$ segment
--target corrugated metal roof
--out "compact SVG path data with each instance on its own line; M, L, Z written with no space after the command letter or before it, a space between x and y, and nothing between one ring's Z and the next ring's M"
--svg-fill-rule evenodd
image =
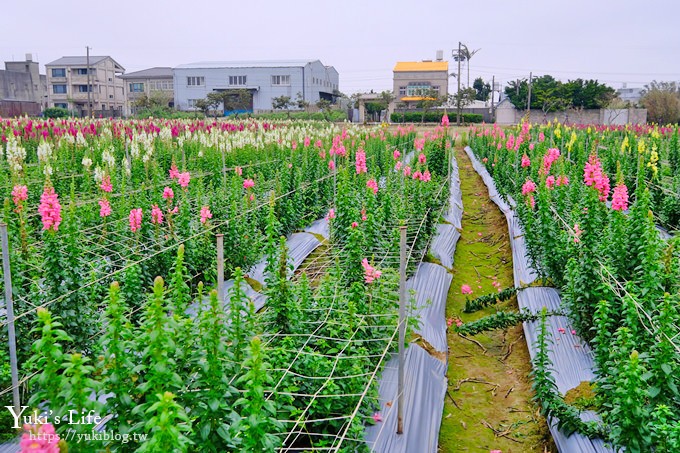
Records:
M394 68L393 72L416 72L439 71L444 71L448 72L448 62L444 61L426 61L422 62L397 62Z
M172 67L154 67L152 68L146 69L125 74L120 77L124 79L129 78L144 78L163 77L167 77L172 78L173 76Z
M307 60L301 59L299 60L282 60L260 61L213 61L199 62L179 65L173 69L214 69L237 68L281 67L303 67L310 63L318 60Z

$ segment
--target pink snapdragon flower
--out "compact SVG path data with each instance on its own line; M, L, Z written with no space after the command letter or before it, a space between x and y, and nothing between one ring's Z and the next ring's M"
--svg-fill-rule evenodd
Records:
M414 142L414 146L415 150L420 152L421 151L424 149L425 141L425 139L415 139Z
M234 169L236 174L240 176L242 175L242 168L240 166L236 166L238 167L234 167L236 168Z
M568 176L564 175L559 175L556 181L556 186L565 186L569 185L569 180Z
M522 189L522 195L526 196L527 195L532 193L536 191L536 185L531 179L527 179L525 183L523 184Z
M254 187L255 183L252 179L245 179L243 182L243 187L244 189L248 189Z
M178 182L181 187L186 189L188 187L190 180L190 173L188 172L184 172L180 173L178 178Z
M421 172L418 170L416 170L412 175L412 179L416 180L420 180L422 177L422 172Z
M152 205L151 214L151 220L153 224L161 225L163 222L163 218L164 218L162 210L156 205L154 205L156 204Z
M473 293L473 292L470 286L466 284L463 284L461 287L461 293L465 295L468 295Z
M600 193L599 198L600 201L606 201L610 191L610 183L609 179L602 170L600 162L596 155L592 154L589 159L589 161L585 164L584 173L584 183L589 186L592 186Z
M100 187L104 192L111 193L113 188L112 187L111 180L109 175L105 175L104 177L103 175L102 181L100 185Z
M60 449L59 445L60 439L51 423L47 423L40 425L30 425L26 424L23 426L24 432L22 435L19 446L21 448L20 452L23 453L33 452L38 453L60 453Z
M543 170L545 174L549 173L552 164L557 160L558 160L561 154L557 148L550 148L544 157L543 162Z
M102 199L98 201L98 202L100 206L100 212L99 214L101 218L105 218L111 215L112 211L109 200L105 198Z
M330 171L335 170L336 166L334 160L330 160L328 164L328 167Z
M374 194L377 194L378 190L378 185L375 179L371 179L367 181L366 185L367 187L372 189Z
M336 218L336 216L334 208L331 208L325 218L328 221Z
M394 160L399 160L399 159L401 156L401 154L399 150L397 149L395 149L394 153L393 151L393 156Z
M612 197L612 209L618 211L624 211L628 209L628 201L629 199L627 187L623 183L619 183L614 189Z
M62 220L61 215L61 206L58 199L58 196L55 192L53 187L47 186L41 196L41 201L38 209L41 216L41 220L43 224L43 230L50 231L48 230L58 231L58 228Z
M356 153L356 163L355 161L356 173L358 174L367 172L366 159L366 153L361 149L359 149Z
M203 206L200 211L200 220L202 224L204 224L210 219L214 216L213 215L210 210L208 206Z
M411 174L411 168L410 166L406 166L403 168L403 172L404 176L409 177Z
M573 229L574 231L574 241L575 243L579 243L580 241L580 237L583 232L583 230L581 230L578 223L576 224L575 224Z
M422 153L420 153L418 159L419 164L424 165L426 162L426 156Z
M431 172L430 174L429 170L426 170L422 173L421 180L421 181L425 182L429 182L431 179Z
M371 283L382 275L381 271L377 270L369 264L367 258L364 258L361 263L365 271L365 283Z
M372 415L372 419L377 423L377 422L381 422L384 420L379 412L377 412Z
M23 185L15 185L12 190L11 194L13 201L16 206L16 212L22 211L23 207L23 202L27 200L28 196L28 191L27 186Z
M521 162L521 167L529 167L531 164L531 162L529 158L525 153L522 157Z
M353 228L357 228L358 226L358 222L354 221L356 222L352 222L351 227Z
M310 137L306 136L303 141L304 147L309 147L311 143L311 141Z
M449 126L450 122L447 114L442 115L441 124L444 128L445 127Z
M550 190L551 189L555 186L556 182L556 180L555 176L551 175L549 175L546 179L546 188L547 186Z
M178 170L176 165L174 164L172 164L170 169L169 170L169 177L172 179L178 179L180 175L180 173Z
M174 197L174 193L171 187L165 187L163 193L162 197L167 200L172 200Z
M402 169L403 163L400 161L398 161L395 165L395 171L400 171Z
M142 208L131 209L129 216L129 221L130 231L134 232L138 231L141 227L142 217L143 213Z

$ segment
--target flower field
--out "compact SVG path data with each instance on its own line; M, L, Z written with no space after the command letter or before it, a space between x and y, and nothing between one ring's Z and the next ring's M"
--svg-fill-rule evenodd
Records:
M4 202L1 220L8 224L12 286L23 404L50 414L49 423L27 429L58 434L70 451L301 451L368 451L362 435L366 426L382 421L377 402L377 380L386 355L395 351L398 331L399 225L408 226L409 270L423 257L446 202L449 140L441 127L419 139L412 129L346 128L316 122L260 122L68 120L52 121L21 119L0 121L0 197ZM322 246L308 260L307 273L294 270L285 238L317 221L329 223L329 237L317 236ZM73 442L74 435L89 433L97 422L59 423L58 418L72 410L106 416L105 430L123 434L146 434L146 442ZM640 218L640 240L653 241L642 208L664 202L655 191L627 218L619 211L618 229L626 230L627 222ZM12 404L8 352L2 347L0 377L3 406ZM217 235L223 239L225 279L231 282L223 300L219 299ZM613 301L596 312L582 311L582 322L615 322ZM565 239L566 247L601 247L590 243L591 223L580 219L583 232L576 246ZM0 424L7 439L17 436L10 413L2 413ZM658 250L643 259L661 264L665 249L657 242ZM265 308L256 313L253 294L266 298ZM7 344L7 318L2 313L0 337ZM264 282L256 280L252 270L262 262ZM617 341L635 342L637 335L616 335ZM648 366L641 346L638 370ZM628 161L620 171L636 168ZM21 448L31 442L27 431ZM669 398L664 389L655 398ZM605 170L613 163L602 157ZM658 163L659 177L667 170ZM555 236L561 227L553 222Z
M551 332L545 319L562 313L525 313L514 319L539 323L533 374L535 397L545 416L558 419L563 432L603 439L615 448L624 447L629 452L671 452L680 449L678 308L680 272L677 238L667 232L680 228L680 162L679 129L650 126L607 127L524 124L508 131L495 127L471 128L470 147L487 169L504 200L514 207L523 227L529 258L540 279L531 286L550 286L558 289L571 326ZM579 386L583 391L577 398L559 393L554 379L560 372L548 358L548 352L571 334L585 339L593 350L595 379ZM469 333L507 324L509 313L502 313L458 328ZM600 416L585 422L580 413L584 409L594 410Z

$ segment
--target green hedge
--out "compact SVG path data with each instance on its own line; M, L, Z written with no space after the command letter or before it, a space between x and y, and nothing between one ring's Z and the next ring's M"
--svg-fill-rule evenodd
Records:
M51 108L46 108L43 113L43 116L47 118L66 118L70 116L70 112L66 109L58 107L49 107Z
M269 120L284 120L288 119L303 120L326 120L334 122L347 120L347 115L345 111L332 110L328 112L316 112L312 113L308 112L292 111L288 113L284 111L282 112L266 113L250 115L253 118Z
M396 123L414 123L423 121L423 116L422 112L396 112L391 114L391 122ZM466 123L479 123L483 122L483 117L481 114L463 113L461 115L461 120ZM437 111L426 112L424 119L424 122L432 122L439 123L444 113ZM456 112L449 112L449 118L452 124L456 121Z

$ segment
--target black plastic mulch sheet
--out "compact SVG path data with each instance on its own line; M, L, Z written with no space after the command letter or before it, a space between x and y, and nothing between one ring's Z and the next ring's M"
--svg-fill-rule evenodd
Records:
M373 415L379 421L365 430L365 439L371 451L395 453L436 453L438 449L438 439L443 409L443 403L447 387L446 366L443 362L432 357L419 346L411 344L405 351L404 412L403 435L396 434L398 405L398 359L395 354L387 363L382 373L379 388L380 411Z
M564 394L584 381L593 381L595 377L592 352L588 345L574 332L566 316L551 316L546 319L548 331L552 340L549 354L552 365L552 375L561 394ZM472 162L473 167L482 178L488 189L490 197L505 215L508 223L513 259L514 284L518 289L533 282L537 276L527 257L525 240L521 224L512 207L516 206L516 201L509 196L507 202L501 197L491 176L485 167L476 157L470 147L464 148ZM600 439L591 439L578 433L567 436L557 428L557 421L551 417L549 421L549 428L559 451L567 453L587 453L614 452ZM518 304L521 309L526 309L537 314L544 306L550 311L563 311L559 294L554 288L530 287L521 290L518 294ZM522 323L530 355L534 357L536 350L535 345L540 321ZM582 420L601 420L595 412L585 411L581 413Z

